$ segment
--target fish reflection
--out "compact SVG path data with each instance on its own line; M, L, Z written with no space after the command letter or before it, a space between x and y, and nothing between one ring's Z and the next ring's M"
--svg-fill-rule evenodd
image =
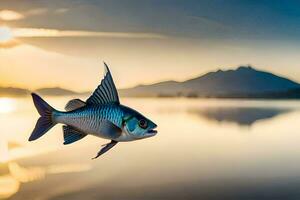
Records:
M206 107L208 108L188 110L189 113L198 115L205 118L209 120L213 120L219 122L228 122L235 123L241 126L251 126L258 121L271 119L279 115L287 113L292 111L292 109L284 108L269 108L249 107Z

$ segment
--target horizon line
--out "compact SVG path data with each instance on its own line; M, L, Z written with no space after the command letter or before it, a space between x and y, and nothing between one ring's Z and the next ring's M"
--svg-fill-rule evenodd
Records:
M247 67L253 69L253 70L263 72L270 73L276 76L287 79L300 85L300 82L297 81L279 74L276 74L270 71L267 71L259 69L250 64L245 64L247 65L240 64L242 65L237 65L237 67L224 70L220 68L199 74L200 75L193 76L189 78L186 78L182 80L169 79L159 80L149 83L142 83L136 84L132 86L121 88L116 86L118 90L122 90L134 88L140 86L144 86L153 85L165 82L174 82L181 83L198 78L206 75L210 73L215 73L219 71L224 72L231 71L235 71L242 67ZM43 86L36 88L32 88L20 87L13 85L8 85L6 86L0 85L0 88L10 88L27 90L31 92L38 91L36 90L43 89L53 89L55 88L64 89L77 93L84 93L93 91L95 89L87 90L83 90L79 91L71 89L70 88L58 85L48 86ZM99 81L99 85L100 83L102 81Z

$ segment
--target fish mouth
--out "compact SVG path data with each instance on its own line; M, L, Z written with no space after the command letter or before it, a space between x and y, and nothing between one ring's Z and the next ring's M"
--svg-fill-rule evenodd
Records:
M157 134L157 130L152 129L148 131L147 134L152 135L156 135Z

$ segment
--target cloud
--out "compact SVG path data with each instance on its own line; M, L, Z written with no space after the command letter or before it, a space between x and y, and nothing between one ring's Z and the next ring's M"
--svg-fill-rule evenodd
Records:
M27 15L32 15L32 16L45 14L46 12L47 14L48 10L47 8L34 8L36 9L32 9L28 11L27 10Z
M57 9L53 12L57 14L62 14L67 12L70 10L67 8L60 8L58 9Z
M232 30L232 27L226 24L226 25L216 20L211 19L207 17L197 16L187 16L190 22L198 23L201 27L202 26L206 28L211 28L219 30L224 30L224 31L228 30Z
M44 8L34 8L36 9L31 9L24 13L24 14L11 10L0 10L0 20L7 21L11 21L23 19L27 17L28 16L33 16L40 15L44 14L48 12L48 9ZM68 9L64 8L59 9L55 10L56 13L63 13L68 11Z
M23 16L22 14L12 10L1 10L0 13L0 19L6 21L10 21L22 19L24 18L24 14Z
M7 42L0 42L0 49L7 49L15 47L21 44L19 41L12 39L14 40L11 40Z
M137 38L144 39L163 39L167 38L167 36L159 34L153 33L145 33L139 32L141 33L129 32L99 32L85 31L63 30L52 29L30 28L14 28L16 29L12 29L12 32L14 37L31 37L29 38L38 37L95 37L116 38L132 38L139 39Z

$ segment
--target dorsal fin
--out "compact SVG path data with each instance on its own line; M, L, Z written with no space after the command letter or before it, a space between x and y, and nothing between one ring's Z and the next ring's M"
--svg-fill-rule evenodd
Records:
M70 111L75 110L82 107L86 105L87 104L83 101L79 99L73 99L71 100L66 104L65 109L66 111Z
M105 62L104 65L104 71L105 73L104 78L101 82L101 83L96 89L93 93L87 100L87 104L119 104L119 99L118 95L117 90L114 83L110 72L108 67Z

